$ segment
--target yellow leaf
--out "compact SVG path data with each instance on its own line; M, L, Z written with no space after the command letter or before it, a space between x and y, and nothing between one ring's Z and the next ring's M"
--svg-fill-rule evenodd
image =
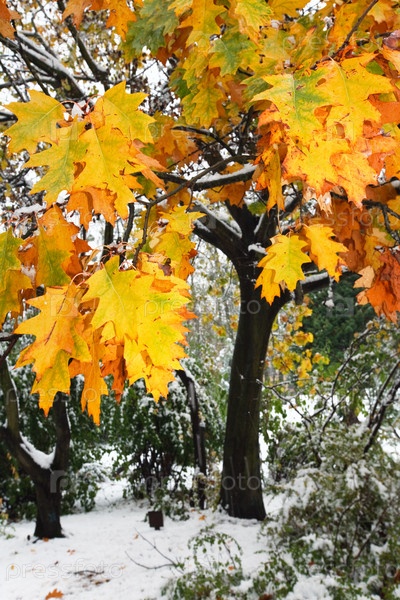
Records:
M367 158L361 151L350 153L336 154L331 157L331 161L338 174L337 184L344 188L350 201L355 203L357 207L361 208L362 202L366 196L366 186L376 181L377 175L375 171L370 165Z
M60 350L55 356L51 367L46 370L40 379L36 378L33 384L31 391L32 394L39 394L39 406L47 416L51 407L52 407L54 398L57 392L60 392L68 394L70 390L70 377L68 367L68 362L70 357L68 353L62 350Z
M27 103L21 102L13 102L6 107L17 116L18 121L4 132L11 138L9 146L11 152L18 152L25 149L31 154L34 153L39 142L53 143L56 138L57 126L58 122L63 121L65 109L58 101L43 93L32 89L30 92L31 101Z
M282 191L281 163L279 153L276 147L273 146L263 153L262 158L264 164L263 177L266 181L269 193L268 202L268 210L277 205L280 210L284 209L285 202Z
M90 361L91 357L86 342L82 336L83 326L83 319L78 310L79 300L82 291L72 283L68 286L58 287L49 287L44 295L31 300L29 304L39 309L39 314L19 324L15 331L16 333L34 335L36 339L26 349L22 351L16 365L21 366L34 362L34 369L37 374L37 379L41 379L46 371L54 366L56 358L60 361L62 357L58 356L61 351L67 367L69 358L76 358L83 361Z
M14 317L22 312L22 291L28 289L32 289L32 285L29 278L18 270L11 270L10 268L2 278L2 289L0 289L0 325L3 323L8 312L11 312Z
M336 170L331 160L332 155L351 151L348 142L343 139L324 140L320 138L313 140L307 145L300 144L289 146L287 155L283 164L287 177L294 181L299 180L305 180L317 196L324 194L336 184L339 178Z
M71 16L74 23L78 28L82 20L84 12L87 8L91 7L93 0L68 0L67 6L63 13L62 17L65 19L70 16Z
M124 39L128 28L128 22L132 22L136 20L136 16L127 4L126 0L69 0L66 8L63 13L63 20L71 15L75 25L79 28L85 9L98 10L96 11L109 9L110 13L106 25L109 27L115 27L117 33Z
M270 0L267 5L272 9L273 13L273 18L281 19L286 15L292 17L297 17L306 4L308 3L307 0Z
M104 95L97 102L94 109L94 113L101 113L109 122L113 128L119 129L126 138L133 140L137 139L144 143L152 142L152 136L150 130L150 125L154 122L153 118L139 110L138 107L147 96L143 93L138 93L130 94L126 93L126 82L122 82L108 89Z
M91 358L90 362L85 362L75 359L70 362L69 367L69 374L71 378L79 374L84 375L84 384L81 395L81 404L82 410L87 409L88 414L92 417L97 426L100 422L100 408L102 395L108 395L108 389L101 372L99 361L101 360L104 354L104 347L101 341L101 335L99 331L94 331L90 324L90 313L85 319L85 324L83 332L83 336L88 345Z
M391 93L396 89L387 77L370 73L365 66L376 57L373 53L354 58L346 59L340 63L331 60L326 66L327 79L323 86L326 94L330 94L332 107L327 120L327 126L331 127L338 123L344 128L346 138L352 141L363 135L364 122L368 120L375 122L380 122L381 115L368 99L372 94Z
M284 283L288 289L292 291L296 288L297 282L305 278L301 265L312 260L303 252L303 248L308 244L296 234L283 235L279 234L272 238L273 244L267 250L267 255L257 264L261 268L266 269L274 272L272 279L274 283Z
M281 296L281 288L278 282L275 281L275 271L271 269L267 268L263 268L256 282L255 287L261 286L261 295L265 298L267 302L271 304L275 298ZM262 267L261 260L258 266Z
M200 48L205 45L208 46L210 38L210 36L219 35L220 31L220 28L216 21L219 16L226 9L222 6L217 6L214 4L214 0L193 0L190 14L182 22L180 27L191 27L192 30L187 41L187 45L197 43ZM173 9L177 4L177 2L171 4L170 9Z
M45 165L50 167L46 173L32 188L31 193L36 193L40 191L46 191L46 200L49 204L56 202L59 194L63 191L71 191L74 182L75 172L75 163L82 161L86 153L87 145L79 139L79 135L84 131L84 123L75 121L69 126L55 129L51 148L34 154L30 158L30 160L26 163L26 167L36 167Z
M183 100L187 111L194 120L196 122L201 122L204 127L208 127L212 124L213 120L219 118L221 111L221 102L225 99L225 95L220 86L219 83L213 76L210 75L204 78L199 87L199 91L193 97Z
M87 280L88 290L83 298L85 302L95 299L99 300L91 322L93 328L97 329L109 323L113 324L112 335L118 342L122 342L125 336L135 339L137 334L137 318L138 310L143 310L148 298L152 281L150 277L142 277L140 283L140 293L138 289L139 272L135 270L119 271L119 256L111 259L98 271Z
M314 71L302 73L285 73L263 77L264 81L271 87L265 91L258 94L253 98L253 102L267 100L273 103L277 108L282 122L287 126L289 135L293 138L300 138L304 144L309 142L315 137L315 132L321 130L322 126L315 113L316 109L332 103L331 97L320 83L325 75L325 67L319 67Z
M183 281L173 276L165 276L157 264L142 262L145 270L119 271L119 257L113 257L104 266L87 280L88 290L83 299L88 306L90 301L96 301L91 322L93 329L102 329L102 342L123 345L123 355L128 376L131 382L139 378L144 377L149 392L157 399L160 394L165 394L167 383L173 379L172 371L180 367L179 359L185 356L182 346L185 342L186 329L182 323L192 316L183 309L189 300L187 295L188 285ZM107 373L111 373L116 366L121 371L121 359L116 349L113 356L111 349L108 355L102 358Z
M35 271L35 281L36 285L54 286L67 284L71 278L82 271L78 253L89 250L87 243L76 237L80 229L72 223L65 220L61 210L57 205L46 211L38 221L38 227L37 234L27 240L20 256L23 263L27 268L34 267Z
M261 28L266 26L269 22L273 14L273 12L268 3L268 6L261 3L257 0L234 0L231 4L231 11L238 22L240 32L248 36L252 40L257 41L260 36Z
M332 228L319 224L304 226L304 235L310 244L310 248L309 253L310 257L316 264L320 270L326 269L329 275L338 281L341 273L338 267L339 261L338 253L342 252L347 252L347 248L342 244L330 239L335 236Z
M17 269L20 267L21 263L18 257L17 252L18 248L22 242L21 239L14 237L11 227L7 231L0 234L0 290L5 288L4 279L6 272L10 269Z

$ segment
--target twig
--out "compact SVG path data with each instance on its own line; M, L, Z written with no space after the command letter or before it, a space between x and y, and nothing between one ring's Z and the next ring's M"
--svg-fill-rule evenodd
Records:
M368 5L350 30L345 39L341 45L333 54L329 56L325 56L315 62L311 69L315 70L318 64L331 60L335 59L343 50L349 42L352 36L356 31L362 22L369 12L378 1L379 0L372 0L369 5Z
M182 562L175 561L165 554L158 549L156 545L147 539L147 538L137 531L137 534L157 552L162 557L167 560L166 564L157 565L153 566L146 565L137 561L130 556L126 550L125 553L130 560L135 564L143 568L150 570L163 568L168 567L172 567L176 569L182 573L184 572L184 566Z
M333 58L339 54L346 46L349 42L352 36L356 31L362 22L369 12L378 1L379 0L372 0L357 20L347 35L344 41L337 51L333 55L331 58Z

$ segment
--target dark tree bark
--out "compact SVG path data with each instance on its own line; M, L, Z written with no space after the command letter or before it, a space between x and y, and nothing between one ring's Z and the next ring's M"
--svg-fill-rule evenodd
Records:
M194 448L195 465L197 472L197 489L199 508L204 509L206 504L205 485L205 479L207 472L205 438L205 429L200 420L200 411L198 398L193 379L183 370L179 370L175 373L179 376L186 389L191 417L193 442Z
M260 427L260 414L263 385L263 376L268 345L273 323L280 309L291 298L287 293L270 305L261 298L258 289L254 290L254 265L250 263L247 269L242 267L238 270L241 295L241 305L237 333L232 361L228 401L221 486L221 503L230 515L240 518L254 518L260 520L266 518L262 495L260 453L259 443Z
M239 278L241 301L238 328L232 360L226 423L220 499L221 504L232 517L262 519L266 516L262 495L260 453L259 449L260 413L262 394L262 385L266 354L273 322L281 307L290 300L290 295L286 292L271 305L261 298L259 290L254 287L259 271L257 267L260 257L252 248L255 244L265 247L269 245L271 237L275 235L277 223L274 211L264 217L262 222L245 207L228 206L230 213L240 230L241 234L232 226L212 217L206 211L206 219L194 228L197 235L221 250L233 262ZM202 211L208 210L201 206Z
M67 396L58 392L55 398L52 410L52 414L55 426L56 442L52 459L48 466L37 462L34 455L21 434L19 426L19 414L17 393L9 371L7 361L3 359L0 363L0 386L5 400L7 419L7 425L0 428L0 437L6 444L10 452L17 460L22 469L30 476L35 486L37 509L36 525L34 535L39 538L48 538L63 537L60 519L61 505L61 492L67 476L66 470L68 466L70 439L70 432L66 404Z

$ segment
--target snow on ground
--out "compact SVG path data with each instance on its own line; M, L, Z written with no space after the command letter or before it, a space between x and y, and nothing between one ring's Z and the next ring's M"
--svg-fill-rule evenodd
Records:
M164 518L164 527L158 531L151 529L146 519L148 505L122 499L122 482L109 481L99 493L95 510L91 512L63 516L62 523L66 538L43 541L33 539L34 523L25 521L13 525L11 538L0 537L0 600L44 600L51 597L73 598L80 600L153 600L161 597L160 591L170 577L179 575L167 558L173 561L192 556L188 549L188 540L207 525L214 525L216 531L226 533L235 538L243 550L242 561L244 573L252 573L263 560L263 542L257 538L260 526L258 522L233 519L220 512L192 510L189 520L178 521Z

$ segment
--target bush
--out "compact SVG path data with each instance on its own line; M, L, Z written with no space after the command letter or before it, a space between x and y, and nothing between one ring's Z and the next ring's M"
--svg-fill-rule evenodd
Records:
M313 443L309 431L297 430L295 437L293 426L286 427L286 435L281 435L281 454L287 454L286 478L270 487L272 494L278 497L280 506L274 515L266 520L263 530L268 546L268 558L254 583L256 593L272 592L274 598L290 599L291 594L305 577L310 583L313 578L323 581L333 600L371 598L395 599L400 597L399 579L400 551L400 465L377 442L369 452L364 452L369 435L362 426L350 427L344 423L330 423L320 440L321 430L314 432L319 435L318 455L312 451ZM295 471L295 456L302 460Z
M201 531L189 541L189 547L192 551L192 559L195 568L191 569L189 565L181 564L182 575L176 579L170 581L162 591L162 595L166 595L169 600L195 600L205 598L219 599L231 597L237 599L244 596L235 588L243 579L241 559L242 550L236 541L229 535L215 531L211 525Z

